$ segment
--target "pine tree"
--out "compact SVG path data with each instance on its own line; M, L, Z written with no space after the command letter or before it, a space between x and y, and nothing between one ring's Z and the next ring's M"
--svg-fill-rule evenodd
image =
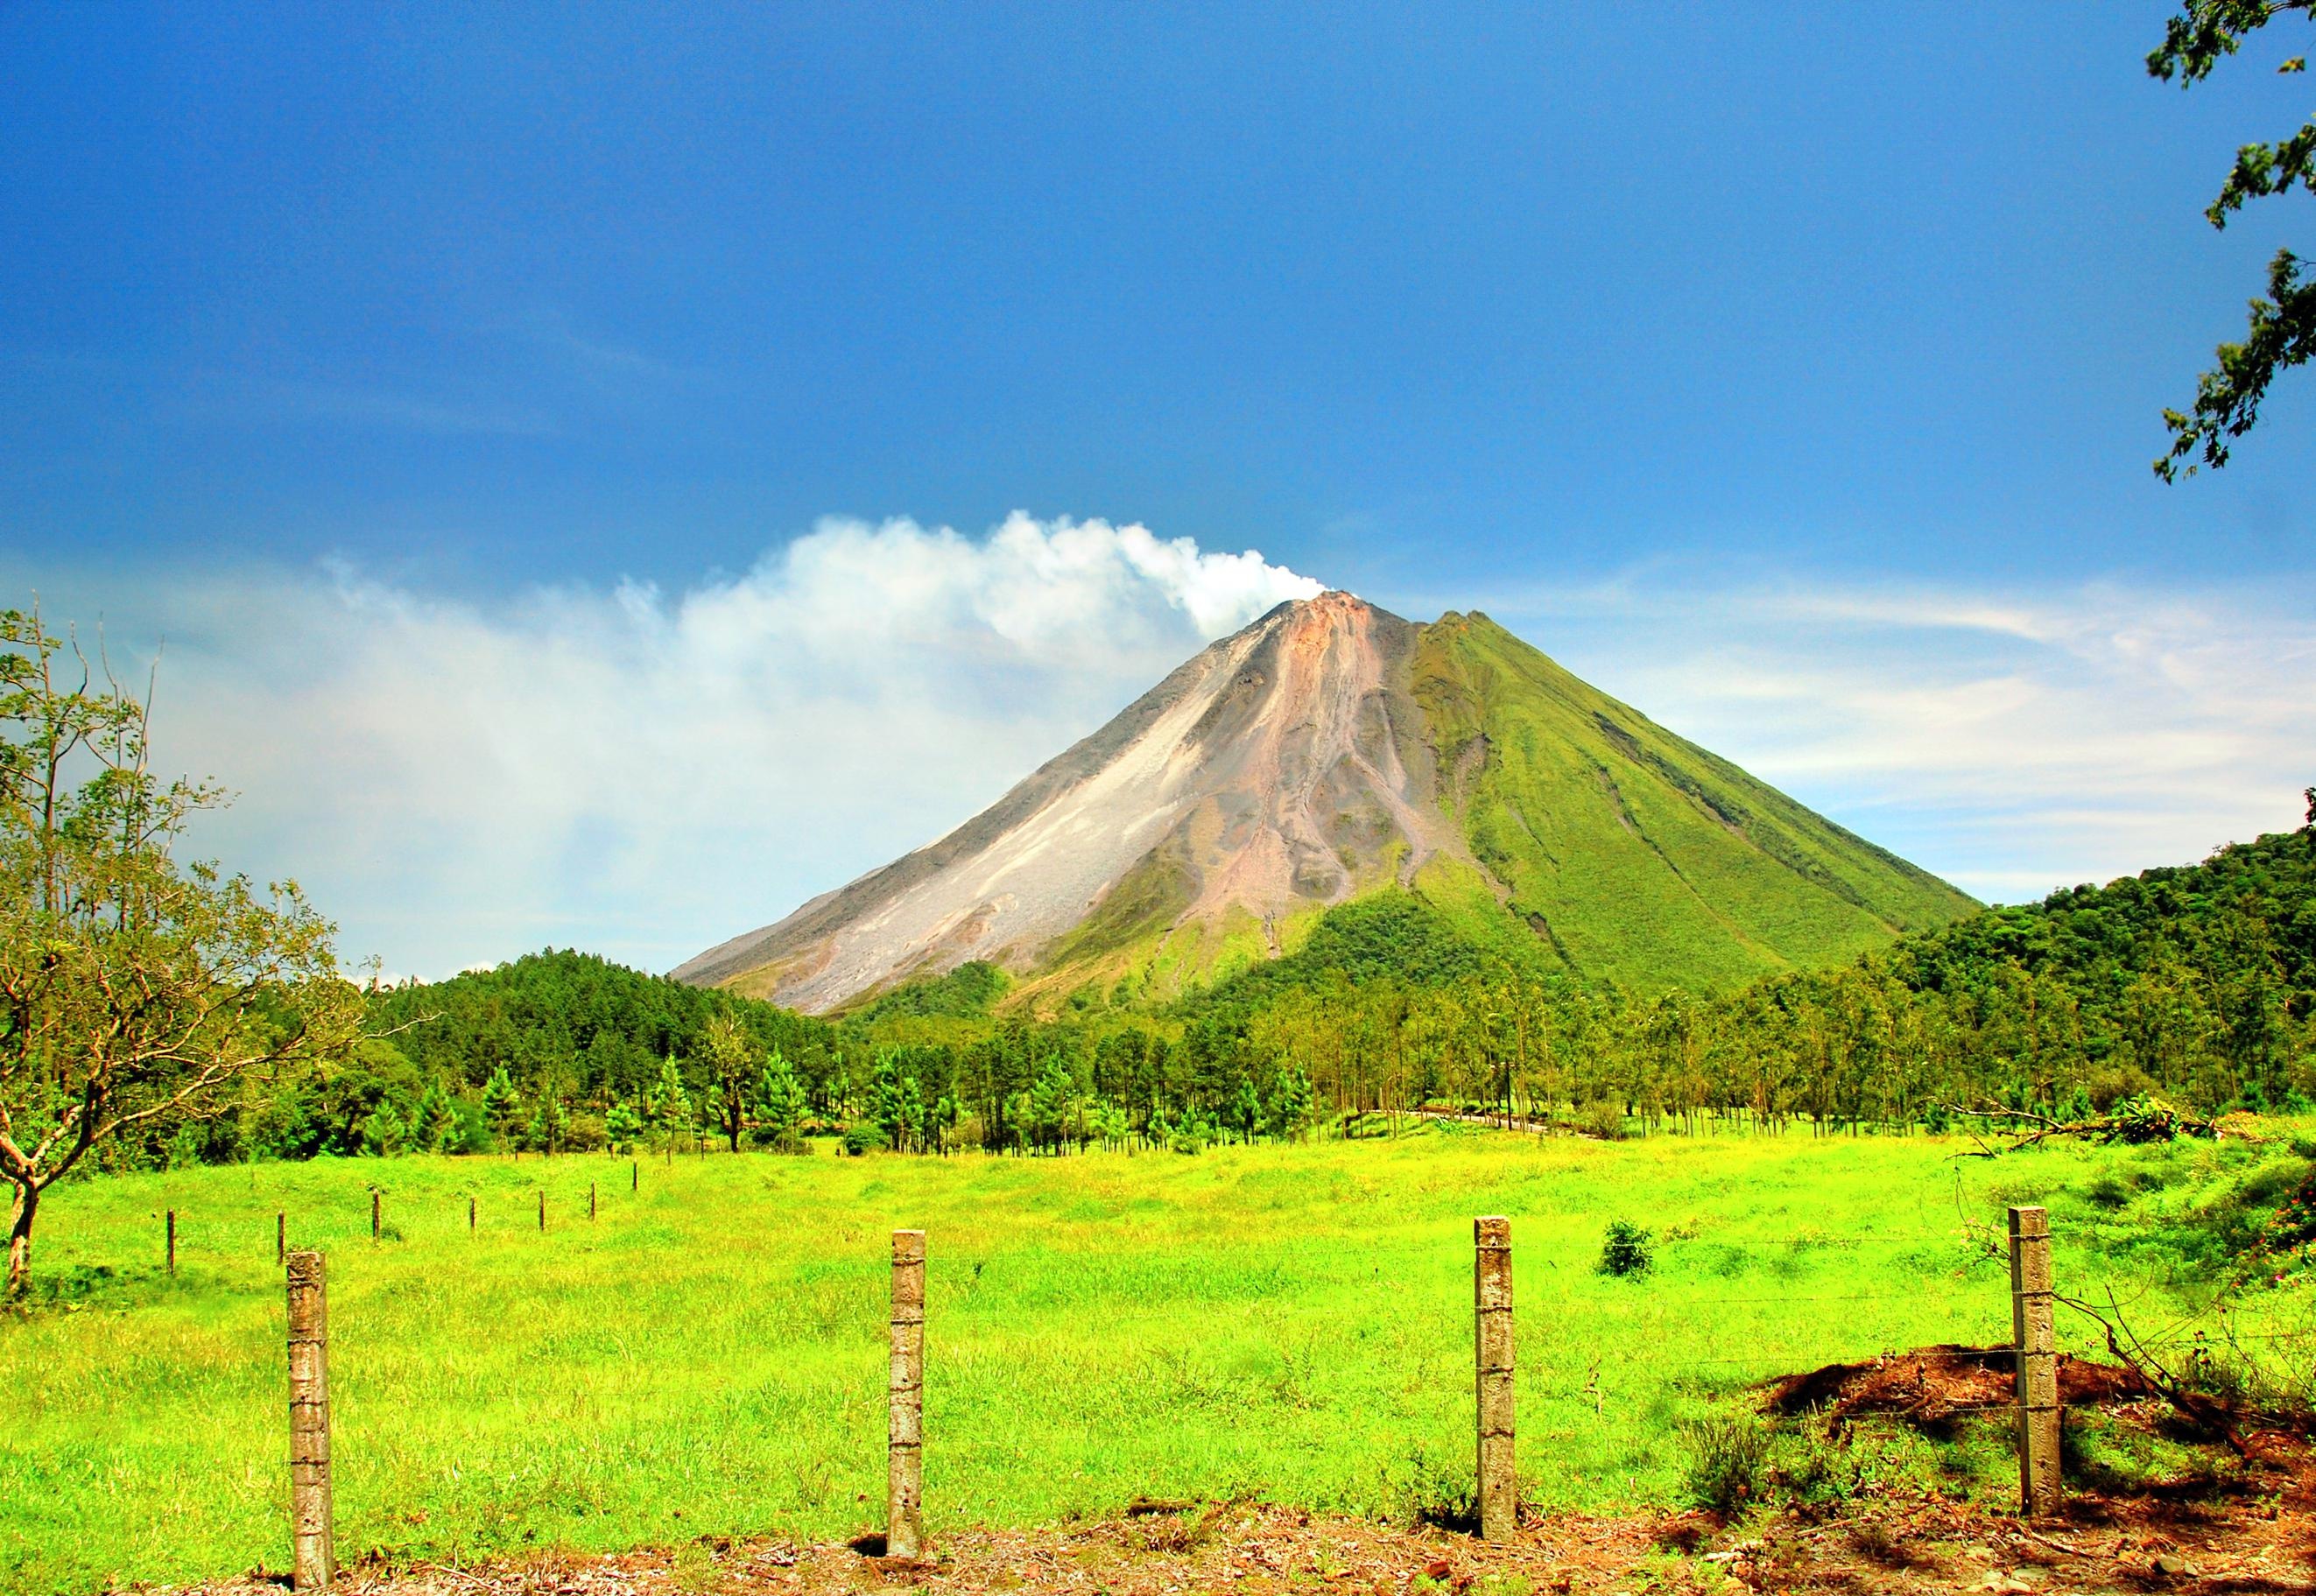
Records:
M560 1149L567 1126L567 1114L558 1096L550 1092L542 1093L528 1128L529 1138L534 1148L550 1154Z
M395 1110L390 1101L382 1101L363 1122L362 1137L364 1153L370 1156L387 1157L399 1155L406 1150L408 1133L404 1120Z
M453 1151L457 1146L463 1128L453 1097L440 1080L430 1085L421 1098L413 1117L413 1135L415 1145L422 1151L439 1154Z
M946 1150L945 1133L957 1125L962 1114L962 1103L954 1093L943 1093L937 1098L929 1111L928 1124L930 1138L936 1151Z
M1029 1104L1029 1121L1033 1142L1047 1148L1058 1148L1064 1127L1069 1119L1074 1097L1074 1083L1059 1057L1050 1058L1032 1086Z
M780 1049L773 1048L757 1081L753 1106L759 1137L785 1153L802 1150L801 1127L806 1106L805 1090Z
M484 1090L482 1103L485 1116L494 1137L502 1146L510 1145L516 1127L522 1121L521 1099L503 1065L494 1071Z
M673 1054L664 1058L659 1078L646 1092L644 1116L646 1123L661 1135L672 1138L689 1130L693 1121L692 1102Z
M897 1151L913 1151L922 1146L926 1109L916 1076L904 1071L898 1050L886 1049L877 1054L871 1075L869 1117L884 1134L886 1145Z
M1225 1124L1238 1134L1243 1141L1251 1141L1263 1128L1263 1119L1260 1101L1252 1078L1243 1078L1226 1110Z
M614 1152L630 1152L639 1140L643 1128L643 1120L635 1107L625 1100L613 1101L605 1117L606 1137Z
M1314 1110L1314 1098L1309 1078L1299 1066L1283 1072L1278 1079L1271 1104L1267 1113L1268 1128L1274 1134L1283 1137L1299 1137L1311 1122Z

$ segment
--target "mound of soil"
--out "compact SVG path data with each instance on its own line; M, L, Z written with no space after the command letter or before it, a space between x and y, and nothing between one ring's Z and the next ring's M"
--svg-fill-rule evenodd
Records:
M2010 1348L1940 1344L1861 1362L1832 1364L1774 1381L1763 1402L1764 1410L1783 1417L1818 1412L1837 1424L1859 1414L1895 1414L1926 1428L1942 1428L1964 1414L2011 1408L2015 1403L2014 1353ZM2153 1395L2143 1381L2128 1369L2062 1354L2058 1360L2059 1395L2063 1407L2091 1407L2138 1401Z

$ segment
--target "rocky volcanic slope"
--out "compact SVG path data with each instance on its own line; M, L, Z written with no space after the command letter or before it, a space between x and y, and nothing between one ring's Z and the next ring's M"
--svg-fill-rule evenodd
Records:
M1827 963L1976 906L1945 883L1845 831L1587 685L1477 612L1418 627L1341 592L1285 604L1191 659L1127 709L949 835L691 960L673 974L815 1011L977 958L997 961L1050 991L1122 981L1157 995L1291 945L1325 907L1373 889L1416 891L1480 941L1644 987L1726 985L1781 967Z

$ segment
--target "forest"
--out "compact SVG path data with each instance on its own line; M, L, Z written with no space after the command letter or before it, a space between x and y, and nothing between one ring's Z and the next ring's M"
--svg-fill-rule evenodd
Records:
M1061 1151L1104 1143L1195 1149L1218 1140L1367 1134L1426 1108L1499 1113L1603 1137L1748 1129L1943 1128L1959 1113L2011 1110L2075 1119L2133 1102L2164 1102L2191 1113L2303 1107L2316 1089L2316 834L2308 827L2223 848L2207 860L1983 912L1831 969L1783 973L1729 993L1640 993L1477 948L1416 896L1385 894L1338 906L1295 950L1162 1008L1115 1003L1091 988L1044 1017L1009 1003L1005 972L979 962L890 991L849 1013L824 1020L649 976L579 951L548 950L488 971L372 992L365 1038L348 1057L249 1079L223 1112L121 1141L101 1156L111 1168L401 1152L802 1146L813 1136L840 1137L846 1149Z

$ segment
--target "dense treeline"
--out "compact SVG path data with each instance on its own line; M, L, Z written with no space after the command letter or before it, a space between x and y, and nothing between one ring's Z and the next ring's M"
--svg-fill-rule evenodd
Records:
M978 963L884 994L848 1017L825 1021L644 975L578 952L548 950L486 972L372 994L370 1039L343 1060L246 1084L235 1110L115 1151L126 1163L455 1150L799 1145L811 1134L842 1135L849 1148L1059 1150L1098 1143L1196 1147L1216 1140L1301 1136L1323 1124L1350 1135L1424 1107L1476 1108L1613 1135L1669 1128L1937 1126L1956 1109L2010 1108L2074 1116L2152 1096L2200 1110L2293 1106L2316 1092L2316 834L2308 828L2223 849L2209 860L1979 914L1832 969L1777 975L1731 994L1641 995L1475 946L1417 896L1380 895L1332 911L1298 948L1162 1010L1114 1005L1090 991L1043 1019L1024 1012L1002 969Z
M909 1050L911 1065L935 1077L956 1057L968 1087L994 1079L1015 1083L1056 1067L1124 1122L1129 1132L1271 1134L1448 1102L1580 1125L1594 1131L1809 1122L1822 1128L1940 1124L1955 1110L2008 1107L2074 1117L2154 1095L2201 1110L2291 1107L2316 1094L2316 829L2226 847L2208 860L1978 914L1829 970L1784 973L1731 994L1638 995L1477 948L1416 897L1390 894L1341 907L1323 919L1302 947L1155 1015L1106 1010L1094 1000L1039 1028L987 1021L988 1033L959 1040L958 1021ZM959 985L998 1000L988 972L928 985L917 1011L955 1015ZM971 1101L1002 1114L1006 1092L984 1085ZM871 1011L888 1034L900 1025L889 999Z
M1343 1109L1391 1109L1444 1097L1550 1118L1575 1115L1605 1131L1626 1124L1812 1121L1822 1126L1936 1124L1956 1108L2010 1107L2072 1116L2153 1093L2203 1110L2285 1107L2316 1091L2316 829L2225 847L2205 862L2054 894L2039 904L1990 910L1830 970L1779 975L1718 997L1675 992L1651 998L1506 968L1477 958L1443 980L1421 985L1391 977L1356 937L1347 956L1312 957L1321 941L1199 1001L1199 1023L1229 1029L1243 1048L1295 1061ZM1423 907L1405 899L1365 912L1374 925L1423 921ZM1428 946L1448 933L1437 923L1391 938Z
M369 1038L340 1059L244 1083L239 1100L221 1114L170 1127L165 1139L122 1143L110 1161L128 1164L496 1149L558 1151L706 1136L725 1101L708 1063L721 1054L744 1057L752 1085L775 1051L823 1087L836 1075L836 1033L825 1023L766 1004L651 976L591 955L553 950L442 982L380 988L369 996Z

